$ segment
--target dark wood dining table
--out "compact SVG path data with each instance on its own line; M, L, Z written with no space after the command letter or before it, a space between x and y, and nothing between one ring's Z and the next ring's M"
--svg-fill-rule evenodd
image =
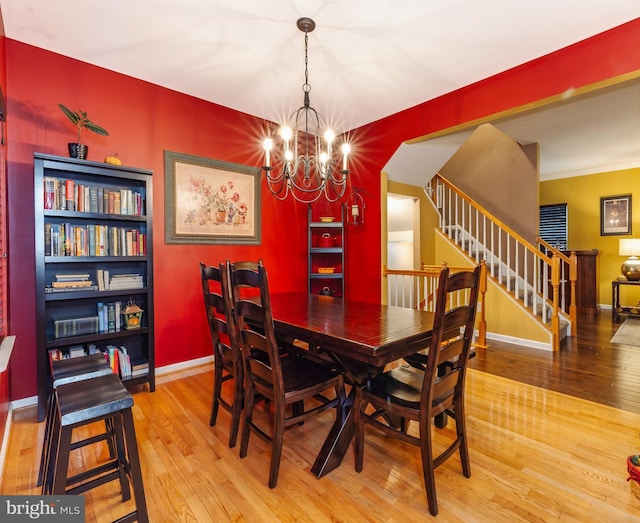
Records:
M387 364L428 347L432 331L434 313L425 311L304 293L272 293L270 297L276 332L281 336L301 340L329 352L332 358L342 366L350 382L356 386L365 382L368 376L379 374ZM339 466L349 446L354 433L353 418L351 408L354 394L353 389L347 398L343 418L334 423L310 471L319 478Z

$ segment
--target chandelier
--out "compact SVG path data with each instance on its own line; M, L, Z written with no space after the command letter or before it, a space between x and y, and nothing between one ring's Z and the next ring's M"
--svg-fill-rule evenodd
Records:
M266 138L263 143L265 154L265 163L263 167L270 191L278 200L284 200L290 195L299 202L312 203L323 197L333 203L344 195L349 171L348 166L349 144L345 142L340 147L341 157L334 147L335 133L326 127L322 117L310 104L310 90L308 64L308 34L315 29L315 23L311 18L304 17L297 20L297 26L305 35L305 82L303 86L304 100L302 106L291 114L288 124L280 127L278 149L272 138ZM277 159L272 166L272 155Z

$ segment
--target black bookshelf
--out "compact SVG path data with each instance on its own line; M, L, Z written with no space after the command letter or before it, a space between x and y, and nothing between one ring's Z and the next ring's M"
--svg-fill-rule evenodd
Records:
M50 369L50 353L67 356L71 347L83 346L87 350L105 350L109 346L125 346L133 365L148 367L148 371L122 381L128 387L147 383L151 391L155 390L152 229L152 172L147 170L34 153L34 168L37 364L38 390L38 419L44 419L47 401L51 386ZM138 329L126 330L122 317L115 327L112 319L101 321L98 329L88 327L75 335L56 337L55 321L98 316L99 304L118 304L118 310L124 309L131 299L143 309L142 324ZM143 281L135 287L109 290L109 279L117 275L134 275ZM53 288L72 274L71 288ZM98 194L102 199L98 206Z

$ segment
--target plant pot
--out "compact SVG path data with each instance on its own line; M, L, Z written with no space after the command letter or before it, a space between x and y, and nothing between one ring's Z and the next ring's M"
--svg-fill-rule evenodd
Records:
M72 158L82 159L86 159L88 154L88 146L84 144L80 143L68 143L68 147L69 155Z

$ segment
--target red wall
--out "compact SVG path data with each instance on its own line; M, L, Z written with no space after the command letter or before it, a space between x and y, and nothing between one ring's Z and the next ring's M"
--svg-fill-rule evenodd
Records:
M274 200L262 184L262 246L164 245L164 204L163 149L250 165L260 165L261 120L172 91L10 40L7 41L8 157L10 297L10 333L18 335L12 365L13 380L12 399L36 395L35 376L33 206L33 152L65 155L66 143L74 138L73 130L57 106L58 102L88 112L91 119L111 132L109 138L88 133L89 159L98 160L116 151L125 164L154 170L154 257L155 267L156 359L158 367L211 354L204 316L197 262L217 263L225 259L263 259L269 271L272 290L306 290L306 205ZM350 139L353 145L352 184L367 189L365 226L347 229L347 296L370 301L379 301L381 262L380 239L380 171L402 141L579 87L640 69L640 21L635 21L604 34L470 86L354 130ZM248 87L247 96L257 96Z

